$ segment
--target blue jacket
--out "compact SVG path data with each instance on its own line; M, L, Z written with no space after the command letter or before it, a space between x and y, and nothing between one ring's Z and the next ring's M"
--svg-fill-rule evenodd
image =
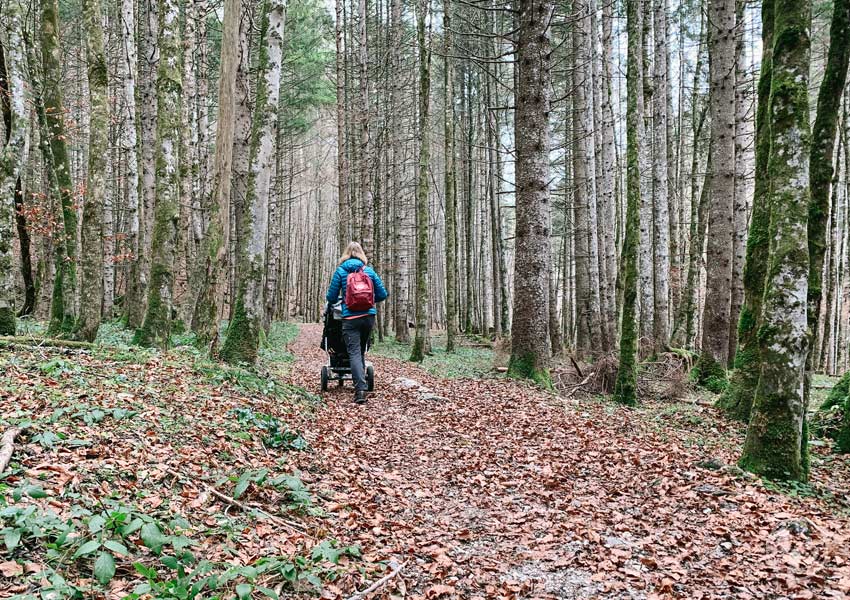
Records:
M340 297L343 298L342 311L343 318L353 318L378 314L375 306L367 311L356 312L348 310L344 302L348 275L360 269L364 263L358 259L352 257L341 264L334 273L326 295L327 302L332 305L336 303ZM375 271L370 266L366 266L364 271L372 280L374 286L375 302L382 302L388 297L388 293L382 281Z

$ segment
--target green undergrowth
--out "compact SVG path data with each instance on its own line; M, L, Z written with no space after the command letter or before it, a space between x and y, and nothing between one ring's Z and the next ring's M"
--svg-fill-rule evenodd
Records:
M444 339L434 337L432 341L432 352L426 356L421 365L427 372L433 375L449 379L462 378L477 378L492 372L493 368L495 355L494 350L482 343L474 346L464 345L458 345L453 353L446 353ZM410 345L396 341L394 337L388 336L381 342L375 341L370 350L375 355L407 362L410 356Z
M233 367L210 360L184 333L167 352L135 347L120 323L106 323L92 348L22 347L0 354L0 432L13 425L23 428L9 467L0 476L0 552L16 589L11 590L8 579L0 578L0 597L65 599L116 598L155 600L269 598L317 595L322 587L359 566L360 549L318 534L315 538L284 529L273 520L281 518L315 532L314 521L326 518L321 489L314 489L298 464L312 449L299 424L318 398L276 376L290 368L293 358L285 348L298 332L294 325L274 324L256 368ZM233 505L211 493L211 489L241 505Z

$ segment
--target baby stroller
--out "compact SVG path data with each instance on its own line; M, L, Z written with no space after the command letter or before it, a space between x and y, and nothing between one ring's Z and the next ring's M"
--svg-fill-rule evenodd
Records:
M329 381L337 381L340 388L346 380L353 380L347 348L342 334L342 324L341 301L332 306L328 306L324 313L323 322L323 330L321 346L328 356L328 363L321 368L321 391L328 391ZM366 379L369 392L374 390L374 366L366 360ZM371 344L371 340L368 339L364 353L364 358Z

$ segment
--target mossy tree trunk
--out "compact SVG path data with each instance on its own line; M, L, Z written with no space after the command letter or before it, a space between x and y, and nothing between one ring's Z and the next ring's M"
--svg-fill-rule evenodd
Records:
M757 335L761 313L769 249L769 236L770 208L769 201L770 183L768 166L770 155L770 122L769 103L772 78L772 66L774 14L774 0L764 0L762 6L762 53L761 70L758 85L758 101L756 119L755 158L755 183L743 275L744 297L738 322L737 341L733 372L726 390L719 401L719 405L730 417L743 422L749 422L753 399L758 382L761 364Z
M515 134L516 146L516 246L514 280L515 285L511 339L511 354L508 371L511 376L530 378L545 386L551 386L549 364L551 351L548 324L549 317L550 235L549 153L550 145L549 117L551 98L551 22L554 5L551 0L519 0L518 13Z
M636 362L638 330L636 320L636 310L638 271L638 246L640 239L640 181L639 148L641 141L639 134L639 122L643 117L639 111L638 99L642 56L640 0L626 0L628 45L627 54L627 111L626 186L627 198L625 227L619 277L623 291L621 322L619 367L615 386L614 397L617 402L634 406L637 402L637 366Z
M452 66L451 0L446 0L444 11L444 132L445 175L444 180L445 216L446 290L446 302L447 352L453 352L455 348L455 339L458 331L457 288L457 272L456 185L454 140L455 134L454 89L453 85L454 73Z
M213 171L214 183L208 202L209 223L194 267L191 286L195 301L191 327L197 336L199 344L213 349L218 341L218 293L225 268L229 243L231 182L233 153L236 69L239 61L239 28L242 11L242 0L226 0L224 7L219 83L219 103Z
M148 297L144 320L140 329L136 331L135 341L141 345L167 347L170 337L172 316L174 272L179 203L179 148L180 106L182 90L182 52L180 35L179 0L159 0L159 62L157 72L156 191L151 258L151 271L147 291Z
M221 354L223 359L232 363L252 363L256 361L260 338L265 320L265 307L263 277L268 225L268 205L277 131L285 6L284 0L265 0L262 8L260 44L256 90L257 97L252 128L250 172L243 216L246 234L239 242L238 294L234 313Z
M47 334L52 336L67 335L73 332L77 318L76 308L77 298L77 217L74 194L74 188L71 176L64 118L65 113L62 101L62 83L61 46L59 42L58 0L41 0L41 46L43 79L45 127L41 128L48 136L52 157L52 169L55 173L60 195L61 221L63 225L64 237L58 243L64 252L57 267L51 305L51 319Z
M415 332L410 361L421 362L430 348L429 273L428 265L430 212L429 207L429 179L430 145L429 126L430 83L430 66L431 52L426 42L426 24L430 7L430 0L420 0L417 5L417 42L419 54L419 129L416 198L416 252L415 275L416 279L415 318Z
M0 157L0 335L14 335L16 327L15 298L16 292L13 266L14 238L14 221L16 184L24 166L27 155L25 148L29 132L29 112L26 100L25 74L26 70L26 52L23 40L23 8L17 0L4 4L4 17L8 25L7 43L8 55L6 63L12 119L9 139Z
M808 356L805 406L808 407L810 376L814 369L815 352L813 346L817 336L823 294L822 279L824 260L827 244L826 226L830 208L830 189L833 182L836 138L842 95L845 87L850 56L850 0L835 0L830 31L830 45L824 75L819 92L816 116L813 124L810 163L810 188L811 196L808 215L808 243L810 263L808 297L808 326L812 344ZM845 447L850 441L850 431L841 433L840 440ZM845 416L845 422L850 423L850 416ZM825 330L824 337L828 337Z
M108 148L109 111L107 93L107 70L104 48L102 14L100 0L83 0L83 7L86 35L86 49L90 110L89 143L87 178L82 224L82 243L81 262L82 270L80 312L75 335L85 341L94 341L102 318L104 249L103 230L104 199L106 188L106 159Z
M810 144L808 90L808 78L810 54L810 2L803 0L775 0L774 37L769 117L771 147L768 168L770 180L770 224L768 232L770 251L766 274L762 318L758 332L761 372L753 403L752 413L740 463L746 469L773 479L807 480L807 469L804 452L805 401L804 396L805 368L809 344L807 317L807 300L809 269L807 222L810 196L809 183L809 156Z

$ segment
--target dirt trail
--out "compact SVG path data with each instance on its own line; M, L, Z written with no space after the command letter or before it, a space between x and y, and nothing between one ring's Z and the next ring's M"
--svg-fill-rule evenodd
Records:
M311 473L313 489L327 491L331 533L343 542L358 542L371 560L409 561L402 575L383 589L384 597L439 598L845 598L850 591L850 550L846 520L834 517L823 504L776 495L722 463L733 463L734 454L707 456L687 447L635 413L596 401L576 405L504 380L441 380L401 361L374 357L377 391L366 406L353 405L351 388L329 390L316 419L306 424L316 451L300 466ZM291 347L298 357L292 381L319 394L319 370L325 356L318 347L321 328L307 325ZM402 378L418 381L430 391L404 387ZM704 463L709 458L719 459L719 464Z

